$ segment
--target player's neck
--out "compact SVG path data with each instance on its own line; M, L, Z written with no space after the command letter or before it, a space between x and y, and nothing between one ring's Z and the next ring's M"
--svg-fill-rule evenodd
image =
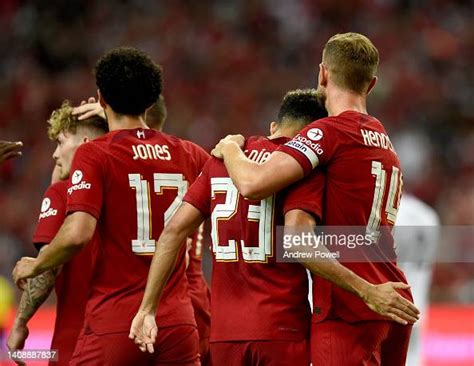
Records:
M110 110L106 111L108 124L109 126L109 130L112 131L123 129L145 128L147 129L148 127L145 122L143 116L133 116L117 114Z
M279 127L274 133L267 137L270 139L274 139L283 137L292 138L298 133L300 129L297 129L289 127Z
M271 140L274 139L278 138L283 137L283 135L278 129L276 132L266 137Z
M366 104L366 97L357 93L350 91L337 88L333 88L332 90L327 90L327 97L325 105L329 116L336 116L346 111L354 111L365 114L368 114Z

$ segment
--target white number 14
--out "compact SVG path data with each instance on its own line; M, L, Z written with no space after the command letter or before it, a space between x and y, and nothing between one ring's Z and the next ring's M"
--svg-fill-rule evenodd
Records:
M380 227L382 211L382 205L386 187L386 173L381 162L377 161L372 161L371 172L375 179L375 185L373 201L370 215L366 231L367 234L371 235L372 239L377 242L380 236ZM397 167L393 166L387 200L385 208L385 212L387 216L387 221L394 224L397 216L400 197L402 190L402 175Z

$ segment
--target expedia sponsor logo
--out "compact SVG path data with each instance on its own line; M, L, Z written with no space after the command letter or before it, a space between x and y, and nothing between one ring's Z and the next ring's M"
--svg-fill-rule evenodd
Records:
M82 180L83 174L80 170L75 170L73 174L71 179L72 183L72 184L76 185L77 184Z
M73 191L86 189L90 189L91 188L91 184L84 181L82 181L83 177L83 173L79 170L75 170L73 174L72 173L71 181L73 185L69 188L68 189L68 194L71 195Z
M39 218L39 220L52 216L56 216L58 213L57 209L49 208L50 209L45 212L40 213Z
M314 141L318 141L322 139L323 137L323 133L321 129L317 128L313 128L309 130L308 130L306 134L307 134L308 138Z
M68 193L70 196L73 192L74 191L78 190L91 189L91 184L84 181L83 181L79 184L74 185L69 188L68 189Z
M298 144L295 142L300 142L304 147L308 147L312 150L318 155L323 155L324 151L319 143L315 143L313 142L309 139L304 136L300 135L298 135L286 145L293 147L297 149L302 150L301 148L298 148Z
M47 197L45 197L42 202L41 208L41 212L39 216L39 220L43 219L44 218L57 215L58 211L50 206L51 206L51 200Z
M46 211L50 208L51 202L51 200L47 197L45 197L42 202L41 208L41 212L45 212Z

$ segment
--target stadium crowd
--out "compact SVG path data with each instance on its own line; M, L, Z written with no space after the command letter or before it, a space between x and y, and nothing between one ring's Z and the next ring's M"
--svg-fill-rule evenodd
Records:
M406 191L412 192L437 209L444 225L472 225L474 221L474 105L472 101L474 78L474 29L472 25L473 6L470 1L398 1L382 0L345 2L300 0L234 1L123 1L115 3L92 1L49 1L46 7L42 2L7 0L0 3L1 46L5 51L0 62L0 119L1 139L24 142L23 156L0 167L0 242L0 275L8 277L15 262L21 255L34 253L31 238L42 195L51 178L53 145L46 137L45 122L51 111L59 106L65 97L75 103L95 93L94 78L90 71L97 57L107 49L120 45L131 45L144 49L163 66L166 85L164 92L168 107L168 122L164 130L210 148L226 133L266 133L267 121L272 119L285 91L299 87L315 87L321 49L326 39L334 33L352 30L367 34L379 48L381 59L379 84L369 102L369 111L375 116L380 116L393 139L402 162ZM435 301L474 301L472 266L440 264L435 274L432 296Z

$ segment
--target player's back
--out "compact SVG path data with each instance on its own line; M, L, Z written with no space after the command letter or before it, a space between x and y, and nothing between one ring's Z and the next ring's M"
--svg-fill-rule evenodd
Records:
M377 238L380 226L393 226L396 216L401 188L401 175L399 159L382 124L375 118L368 115L352 112L345 112L338 116L326 118L312 125L316 126L324 124L328 132L324 134L322 139L333 139L334 143L328 144L329 154L328 160L321 159L327 170L328 183L326 191L326 202L324 224L331 225L365 226Z
M98 218L98 232L100 239L97 260L92 281L92 288L87 307L86 322L96 333L128 330L142 297L151 260L155 250L155 242L159 237L165 225L178 207L190 181L194 180L202 167L200 156L192 146L173 136L147 129L132 129L115 131L80 147L73 165L76 169L73 173L71 191L90 191L89 195L102 204L85 209ZM195 324L187 289L183 248L178 258L177 265L166 286L157 316L157 323L160 327L179 324ZM85 204L74 198L68 205L69 210L80 210ZM90 154L88 160L96 167L88 172L87 165L81 164L79 157ZM76 168L84 165L86 172Z
M377 244L358 246L355 258L349 253L351 261L358 260L363 263L346 263L347 266L373 283L381 283L388 280L406 282L404 275L393 262L396 257L391 230L395 222L402 188L402 175L398 157L382 124L375 117L355 112L345 112L338 116L324 120L334 133L331 137L338 140L332 152L332 159L326 163L327 181L323 220L323 225L358 226ZM343 290L331 285L335 298L335 313L351 320L366 316L370 318L372 314L361 300ZM315 283L315 289L321 281L318 279ZM316 299L321 291L315 291ZM406 291L405 296L411 297ZM347 251L354 250L347 247Z
M402 188L402 176L398 157L381 122L372 116L352 111L346 111L339 115L325 118L314 122L298 134L283 150L296 158L307 172L316 167L325 170L327 179L323 208L323 225L351 227L350 231L364 236L364 244L351 249L347 246L329 247L333 251L337 250L349 261L344 264L358 274L373 283L382 283L387 281L406 282L404 275L395 264L396 255L391 231L395 222ZM354 295L334 286L325 280L315 276L313 288L315 310L314 315L317 320L323 320L328 316L340 317L352 321L364 319L381 319L374 312L370 311L364 303ZM404 290L404 296L411 299L409 292ZM348 234L346 228L342 233Z
M206 195L212 196L208 208L201 208L194 194L184 199L212 217L212 244L214 257L211 290L211 311L212 317L211 342L250 340L301 340L307 338L310 312L307 297L307 279L305 270L300 264L280 263L276 261L276 243L275 226L283 224L279 195L256 201L244 199L232 182L223 163L214 159L207 163L203 171L208 186ZM249 158L260 163L264 162L279 145L286 142L288 138L269 139L264 137L257 136L247 139L244 149Z

